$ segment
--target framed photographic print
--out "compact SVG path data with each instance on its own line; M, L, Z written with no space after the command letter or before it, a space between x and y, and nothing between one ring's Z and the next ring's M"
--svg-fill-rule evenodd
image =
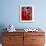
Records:
M20 8L20 21L23 22L33 22L34 20L34 7L31 5L21 5Z

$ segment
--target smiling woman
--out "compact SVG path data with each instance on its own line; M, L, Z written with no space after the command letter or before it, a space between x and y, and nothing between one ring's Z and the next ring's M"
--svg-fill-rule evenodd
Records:
M32 22L33 20L34 15L33 6L32 5L28 6L30 5L22 5L20 8L20 21L23 22Z

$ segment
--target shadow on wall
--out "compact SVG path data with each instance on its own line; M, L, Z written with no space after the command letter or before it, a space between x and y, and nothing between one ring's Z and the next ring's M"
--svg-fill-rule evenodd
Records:
M2 43L2 35L3 37L2 32L4 32L4 30L2 30L6 27L5 26L4 24L0 24L0 43Z

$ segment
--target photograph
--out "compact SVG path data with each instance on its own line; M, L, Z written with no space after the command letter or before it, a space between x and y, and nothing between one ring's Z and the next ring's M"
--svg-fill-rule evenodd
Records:
M20 21L23 22L32 22L34 17L33 13L34 15L34 11L32 10L34 10L32 5L28 6L30 5L21 5L20 8Z

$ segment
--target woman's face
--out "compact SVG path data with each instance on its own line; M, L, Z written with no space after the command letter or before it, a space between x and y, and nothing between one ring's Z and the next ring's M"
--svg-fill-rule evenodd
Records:
M28 10L27 8L27 14L30 14L31 13L29 8Z
M23 7L22 10L25 11L26 11L26 7Z

